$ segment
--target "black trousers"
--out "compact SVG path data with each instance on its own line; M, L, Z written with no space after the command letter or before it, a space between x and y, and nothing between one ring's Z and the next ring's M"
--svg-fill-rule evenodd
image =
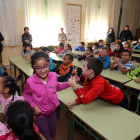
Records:
M128 110L128 100L126 96L127 95L124 95L124 98L120 103L116 104Z

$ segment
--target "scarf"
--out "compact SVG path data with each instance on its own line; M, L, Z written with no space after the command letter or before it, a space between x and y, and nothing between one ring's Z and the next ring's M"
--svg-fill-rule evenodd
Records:
M93 55L93 53L92 53L88 55L86 55L86 59L87 58Z
M62 63L59 68L59 73L62 77L63 76L69 72L71 65L73 68L72 74L76 73L75 72L75 70L73 66L73 63L68 64L70 65L64 66Z

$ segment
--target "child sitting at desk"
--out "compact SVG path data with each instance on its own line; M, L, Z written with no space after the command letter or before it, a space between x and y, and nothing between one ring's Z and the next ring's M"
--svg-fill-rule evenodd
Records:
M128 41L130 44L131 49L134 47L132 43L132 39L129 38Z
M72 48L70 44L66 44L64 47L64 50L59 53L58 55L59 57L63 57L67 54L71 54L72 50Z
M83 42L81 42L81 44L75 48L74 47L74 51L85 51L85 46L84 48L85 43Z
M69 77L70 79L70 76L75 74L75 70L73 66L73 62L72 64L73 60L73 56L70 54L66 54L63 58L63 63L58 67L52 70L51 71L55 72L61 76L59 77L58 78L58 82L64 82L68 80Z
M93 46L93 54L98 54L99 52L98 47L99 49L99 44L98 43L94 43Z
M113 63L110 65L110 70L115 70L113 69L117 68L117 71L121 71L123 73L121 74L126 74L127 72L132 70L133 66L133 62L131 60L130 62L131 54L132 54L131 51L127 50L123 50L121 57L121 59L117 58L115 58Z
M126 95L123 94L119 88L109 84L103 77L102 79L101 73L103 69L103 63L100 59L96 58L87 58L85 62L84 63L82 70L82 75L85 76L84 87L80 89L76 83L76 81L79 81L78 77L73 77L69 78L68 83L73 89L78 98L74 101L70 102L67 104L69 108L71 108L75 105L80 104L87 104L94 100L98 98L102 99L109 103L113 105L118 105L126 109L128 109L128 101Z
M58 49L55 49L55 53L58 54L62 51L63 51L64 47L64 44L63 43L59 43Z
M137 45L132 48L134 49L140 49L140 39L138 39L138 41Z
M84 60L84 62L86 58L90 57L94 57L92 47L87 47L85 52L83 53L82 57L80 57L78 58L79 62L80 60Z
M26 44L25 46L26 52L24 54L24 49L23 47L22 56L25 57L26 62L27 61L31 61L31 57L35 52L36 51L32 50L32 45L30 44Z
M113 37L110 42L110 46L112 53L115 49L115 39Z
M104 47L103 44L103 40L99 40L98 44L99 42L99 48L97 49L100 49Z
M53 61L51 57L49 56L50 54L50 49L46 47L43 47L41 50L41 51L46 53L49 57L50 66L49 69L50 70L54 69L53 68Z
M111 59L114 59L114 57L121 58L121 54L124 48L123 47L122 43L116 43L115 48L115 49L111 54Z
M108 51L106 47L102 48L101 48L100 52L100 56L98 57L103 63L104 64L103 69L108 69L110 66L110 57L107 55Z
M124 50L130 50L131 51L130 43L127 41L124 43Z
M110 58L112 51L111 53L110 44L105 44L105 48L106 47L108 52L107 53L107 54ZM100 52L99 51L98 56L100 56Z

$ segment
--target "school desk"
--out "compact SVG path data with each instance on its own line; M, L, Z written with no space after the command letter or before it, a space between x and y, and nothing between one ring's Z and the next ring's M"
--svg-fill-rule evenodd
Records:
M131 57L134 58L140 58L140 54L132 53Z
M133 94L131 95L135 95L139 97L140 91L140 83L138 83L133 80L129 82L124 84L125 87L127 87L126 95L128 95L128 93ZM139 99L138 97L137 103L137 107L135 111L133 112L136 113L137 113L139 105Z
M71 136L71 140L73 140L74 130L75 122L76 122L86 130L89 132L84 125L79 122L81 121L92 130L103 137L104 139L111 140L132 140L139 136L140 134L140 117L137 115L131 112L116 105L114 106L106 102L99 99L87 105L79 105L75 106L71 109L68 110L74 115L72 129ZM89 133L92 134L92 132Z
M140 50L136 49L132 51L134 52L132 53L136 53L140 54Z

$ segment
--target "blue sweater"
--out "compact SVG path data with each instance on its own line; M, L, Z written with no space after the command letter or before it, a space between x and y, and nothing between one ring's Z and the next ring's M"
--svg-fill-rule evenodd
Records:
M0 68L0 76L2 76L4 72L3 71L1 67Z
M53 68L53 61L51 57L49 57L50 65L49 71L50 70L54 69Z
M103 60L101 56L97 57L101 60L102 60L102 61L104 65L103 69L108 69L110 66L110 57L107 55Z
M134 46L133 49L140 49L140 45L136 46Z
M74 51L85 51L85 47L77 46L78 47L74 48Z
M100 49L104 47L103 45L99 45L98 49Z

